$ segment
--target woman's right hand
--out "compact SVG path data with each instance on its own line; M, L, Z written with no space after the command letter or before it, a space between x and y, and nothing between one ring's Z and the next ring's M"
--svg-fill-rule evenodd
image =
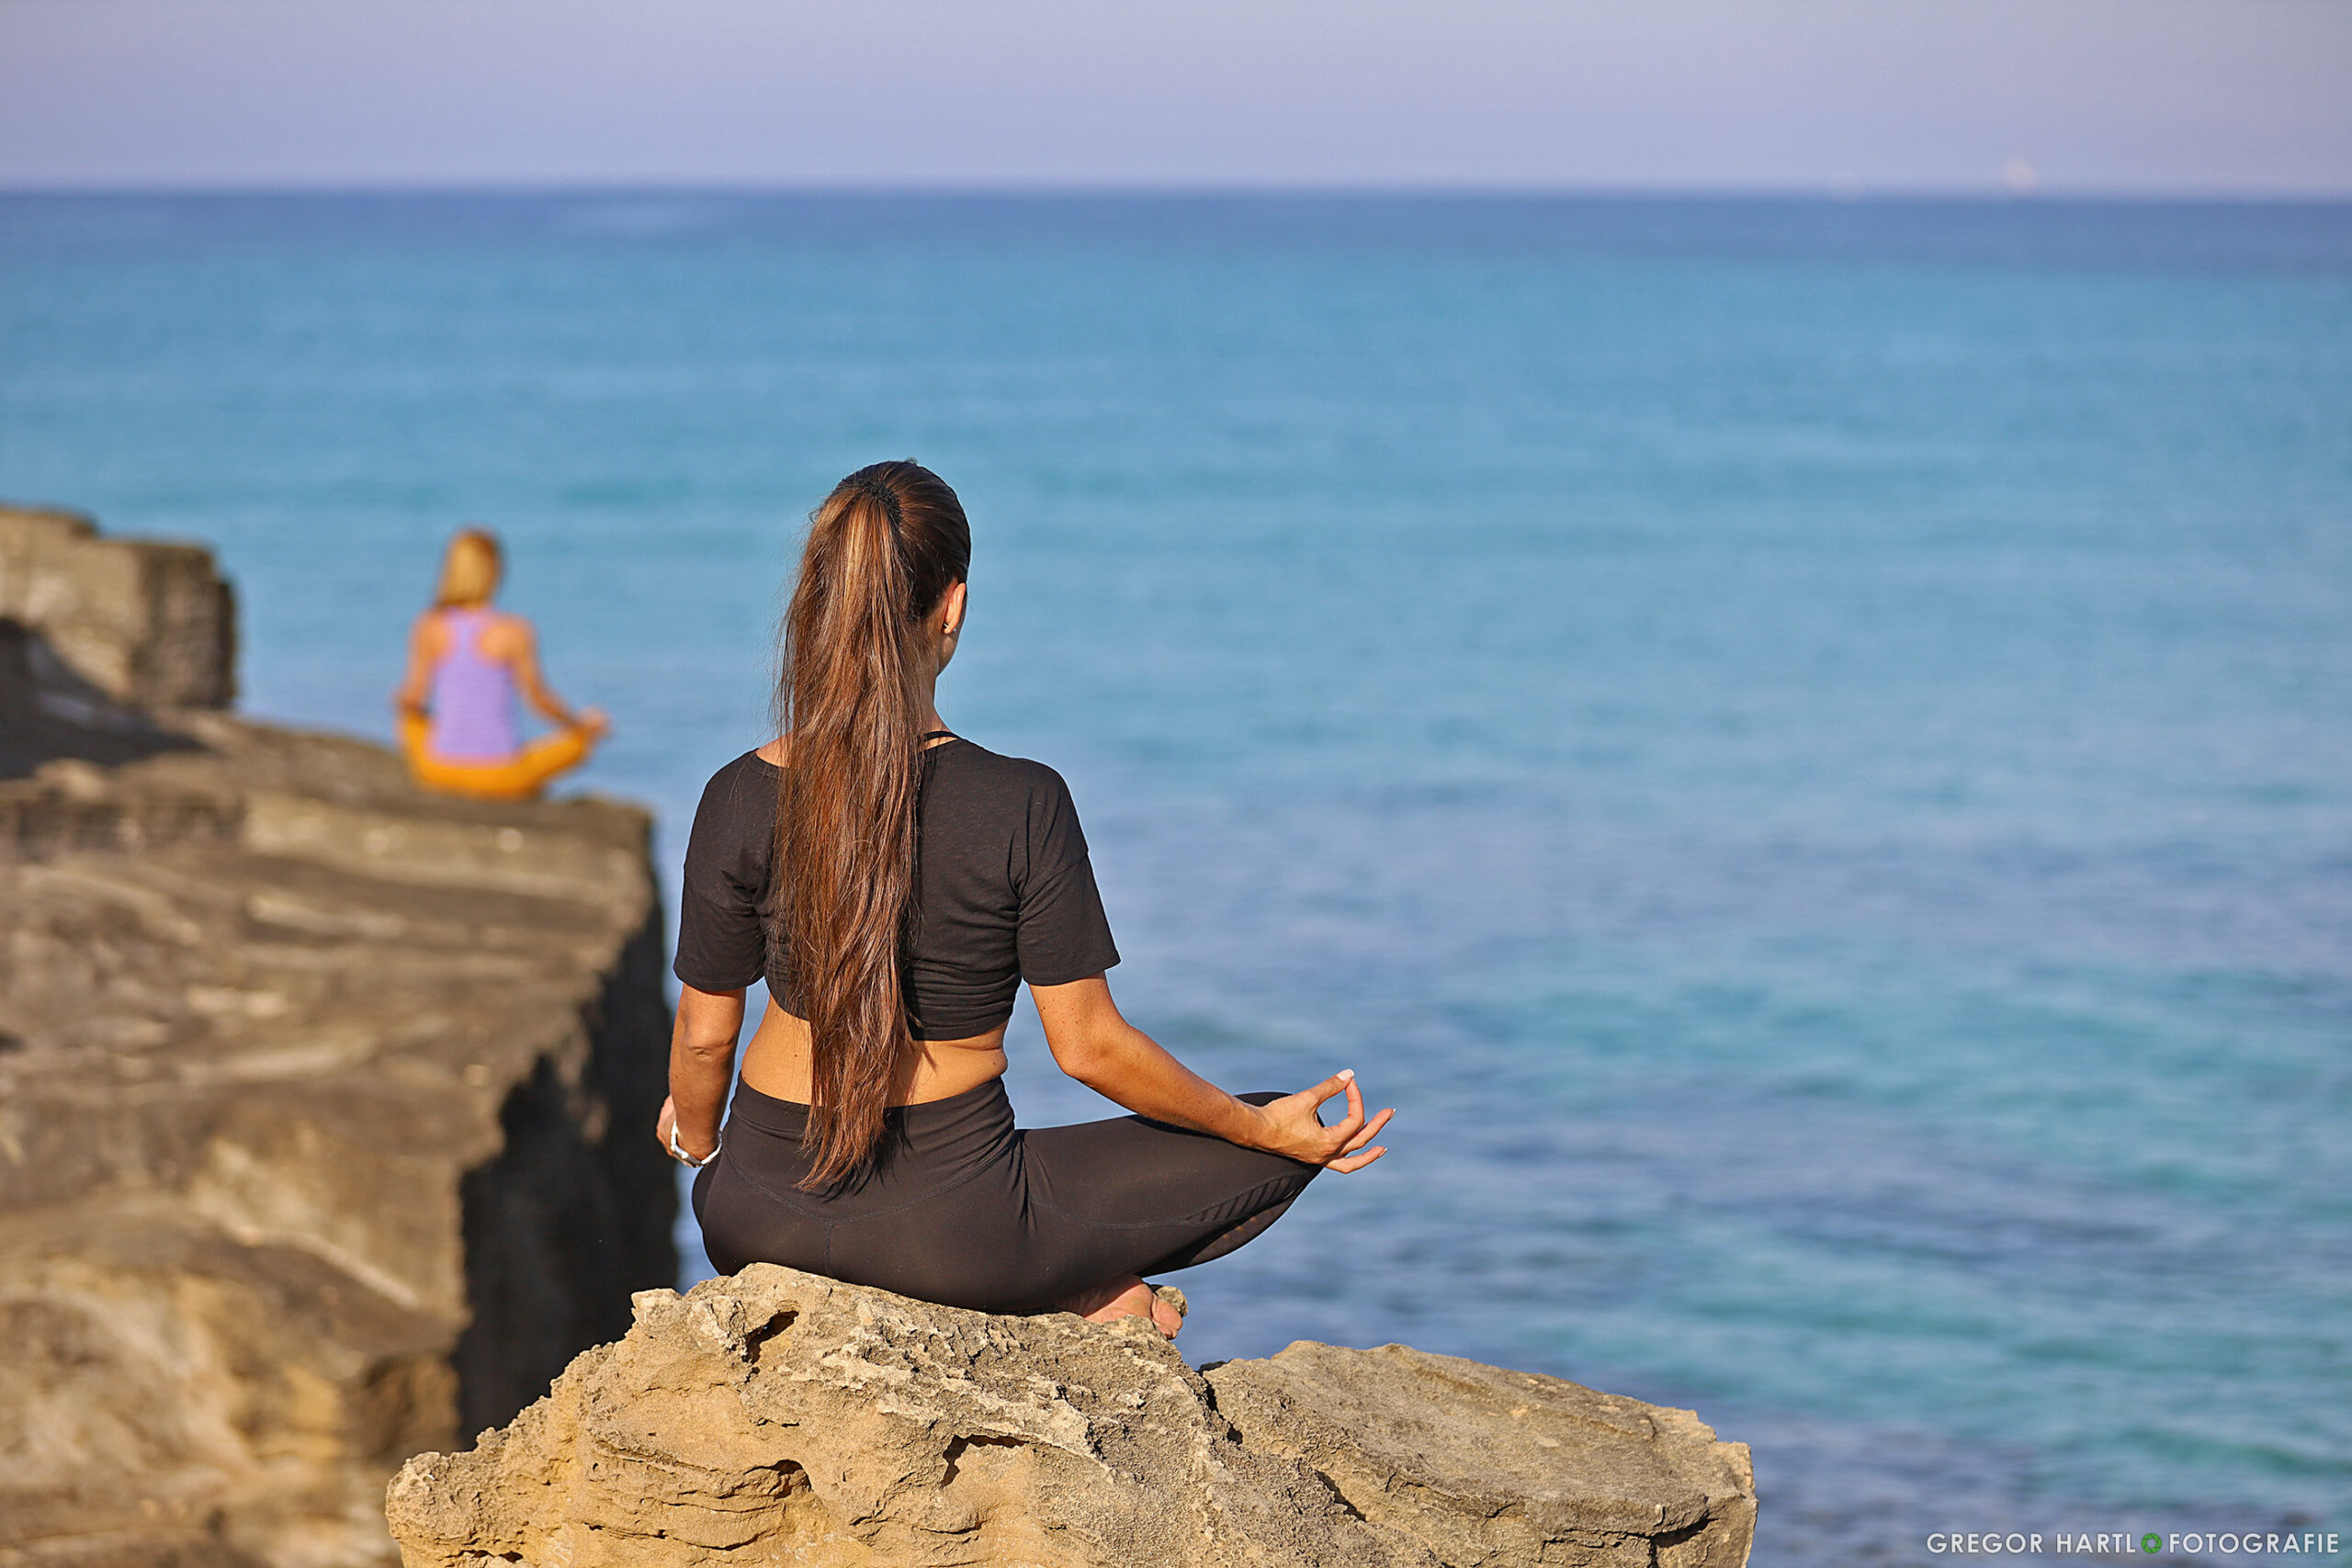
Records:
M1367 1121L1362 1093L1351 1070L1345 1070L1312 1088L1253 1108L1262 1126L1254 1146L1335 1171L1351 1174L1369 1165L1386 1153L1385 1146L1365 1147L1393 1117L1394 1108L1383 1109ZM1341 1122L1328 1127L1319 1123L1318 1106L1344 1091L1349 1113Z

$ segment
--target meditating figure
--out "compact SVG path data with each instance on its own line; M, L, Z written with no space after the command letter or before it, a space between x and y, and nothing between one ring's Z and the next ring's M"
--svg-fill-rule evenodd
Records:
M1299 1093L1234 1096L1200 1078L1119 1013L1104 975L1118 960L1069 791L1052 768L990 751L945 729L933 705L936 678L954 655L966 615L970 533L956 492L923 467L901 460L852 473L815 512L786 623L778 739L720 768L703 793L687 851L675 972L683 987L658 1137L675 1158L700 1168L692 1195L712 1263L725 1273L762 1259L944 1304L1004 1314L1068 1310L1098 1321L1140 1315L1172 1336L1179 1317L1145 1278L1224 1256L1271 1225L1321 1170L1358 1171L1385 1152L1371 1143L1393 1112L1366 1117L1361 1089L1345 1071ZM1136 1115L1080 1125L1020 1130L1003 1088L1005 1027L1021 982L1030 987L1052 1055L1063 1070ZM720 1134L748 985L764 979L768 998ZM1348 1114L1326 1128L1317 1108L1343 1093Z
M483 799L514 800L536 797L555 776L582 762L610 728L604 713L592 707L576 714L548 687L540 672L534 630L527 619L492 607L502 576L502 557L495 536L483 528L467 528L455 536L447 550L435 604L413 625L407 671L395 696L401 746L414 778L430 789ZM526 744L518 727L517 695L558 727L553 733Z

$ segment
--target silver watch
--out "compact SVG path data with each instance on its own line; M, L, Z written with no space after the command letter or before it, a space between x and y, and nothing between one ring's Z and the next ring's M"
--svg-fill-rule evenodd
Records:
M723 1141L716 1142L712 1155L698 1160L687 1154L679 1142L676 1122L674 1117L668 1136L668 1147L674 1159L689 1168L698 1169L707 1166L718 1157Z

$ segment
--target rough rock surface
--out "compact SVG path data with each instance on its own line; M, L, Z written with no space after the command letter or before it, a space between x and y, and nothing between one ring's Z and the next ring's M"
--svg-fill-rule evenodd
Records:
M643 1132L664 1090L661 930L643 813L606 803L486 806L424 795L380 747L248 724L209 706L230 695L228 592L202 550L99 539L70 516L0 512L0 1565L350 1564L392 1562L381 1487L404 1457L511 1418L582 1348L623 1332L632 1290L674 1279L670 1168Z
M82 683L107 699L141 707L220 707L234 695L234 615L232 596L206 549L191 544L101 539L91 519L67 511L0 506L0 619L38 629L55 663L49 683L62 695Z
M546 1398L469 1452L412 1459L388 1491L387 1509L409 1568L482 1568L494 1563L666 1568L746 1564L1216 1568L1525 1568L1583 1565L1737 1568L1746 1561L1756 1506L1746 1447L1720 1442L1694 1417L1535 1376L1393 1347L1363 1352L1302 1342L1268 1359L1228 1362L1199 1373L1140 1323L1099 1327L1068 1315L999 1317L940 1307L763 1264L687 1292L644 1292L626 1339L582 1354Z

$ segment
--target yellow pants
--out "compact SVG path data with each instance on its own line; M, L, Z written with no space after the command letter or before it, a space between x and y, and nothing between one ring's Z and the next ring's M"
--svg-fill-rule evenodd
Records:
M428 750L429 718L410 713L400 717L400 740L413 779L423 786L435 791L485 800L511 801L536 798L554 777L585 761L595 741L587 728L570 727L531 742L512 757L492 761L460 761L437 757Z

